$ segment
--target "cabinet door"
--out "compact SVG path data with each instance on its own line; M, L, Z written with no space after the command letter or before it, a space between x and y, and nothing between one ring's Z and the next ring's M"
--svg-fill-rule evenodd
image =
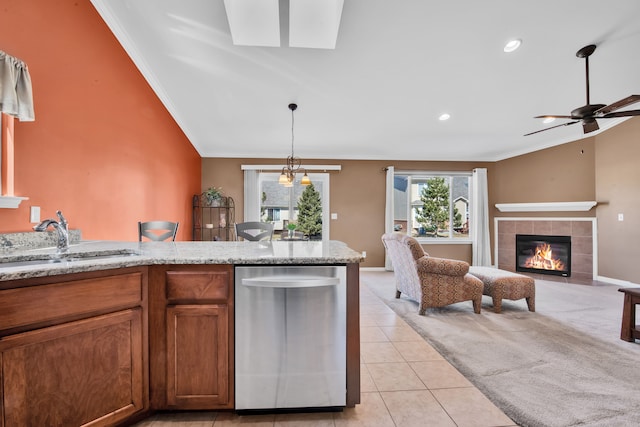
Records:
M227 407L230 397L229 340L228 305L177 305L167 307L167 404L174 409L210 409Z
M0 395L4 410L1 424L5 427L22 426L96 426L113 425L143 409L143 358L142 309L130 309L122 311L6 337L0 341L1 383Z

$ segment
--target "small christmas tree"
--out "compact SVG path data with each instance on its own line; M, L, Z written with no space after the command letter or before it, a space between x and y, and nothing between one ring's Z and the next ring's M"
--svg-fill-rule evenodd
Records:
M302 193L297 204L298 213L297 220L297 229L301 231L308 236L312 236L321 235L322 229L322 206L319 192L315 190L313 184L309 184Z

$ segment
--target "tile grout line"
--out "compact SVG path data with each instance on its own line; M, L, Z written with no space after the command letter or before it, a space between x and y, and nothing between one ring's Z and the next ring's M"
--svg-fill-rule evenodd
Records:
M417 373L409 360L399 350L396 346L394 341L391 341L391 338L382 330L383 334L387 337L392 345L400 355L404 361L433 398L455 426L459 426L458 425L449 412L445 408L442 403L432 391L422 378ZM391 419L395 426L397 426L395 420L388 407L386 402L382 396L382 394L378 391L388 413ZM395 319L402 321L403 324L413 330L409 325L394 312ZM412 341L402 341L405 342L424 342L432 348L433 347L420 336L420 340ZM378 390L378 386L375 383L375 379L371 379ZM377 298L382 302L379 297L375 296ZM365 366L369 364L364 363ZM384 361L379 363L385 363Z

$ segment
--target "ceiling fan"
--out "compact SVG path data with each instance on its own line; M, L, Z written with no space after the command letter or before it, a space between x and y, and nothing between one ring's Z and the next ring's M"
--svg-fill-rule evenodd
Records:
M586 74L586 105L577 108L571 111L571 115L547 115L537 116L534 118L552 118L571 119L572 121L529 133L523 136L527 136L555 128L565 126L571 125L582 122L584 133L589 133L599 129L596 119L602 119L635 116L640 116L640 110L618 111L619 109L640 101L640 95L632 95L608 105L600 104L590 104L589 89L589 56L596 50L596 45L588 45L577 51L576 56L580 58L585 58Z

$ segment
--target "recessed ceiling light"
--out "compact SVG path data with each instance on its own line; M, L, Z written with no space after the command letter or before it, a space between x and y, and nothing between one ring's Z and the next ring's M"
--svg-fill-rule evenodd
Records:
M449 119L450 118L450 114L445 113L441 115L440 114L439 119L440 121L444 121Z
M556 120L555 119L554 117L546 117L543 121L544 124L547 124L552 122Z
M503 49L505 53L510 53L514 51L520 47L522 42L520 39L515 39L511 40L505 45Z

